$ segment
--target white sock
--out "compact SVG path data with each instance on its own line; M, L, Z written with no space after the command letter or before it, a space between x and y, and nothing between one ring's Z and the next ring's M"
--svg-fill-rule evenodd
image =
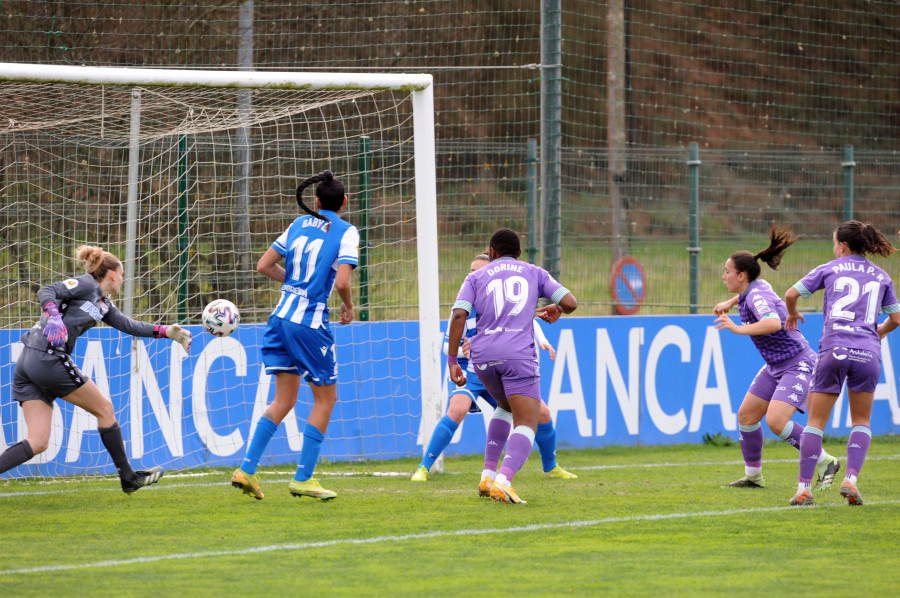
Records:
M848 474L845 478L845 481L849 481L851 483L855 485L857 482L857 476Z
M807 492L811 490L811 482L809 483L805 483L801 482L799 483L798 484L798 493L806 491Z
M759 467L755 467L745 466L745 475L750 476L757 476L761 475L761 466Z
M506 487L510 486L510 482L506 477L504 474L500 473L501 474L497 474L495 480L494 478L495 483L496 483L502 486L506 486Z
M822 463L824 461L829 458L829 455L823 450L825 449L821 449L820 456L819 454L817 465Z
M482 478L486 477L492 480L492 481L496 478L497 474L497 472L488 469L484 469L482 473Z

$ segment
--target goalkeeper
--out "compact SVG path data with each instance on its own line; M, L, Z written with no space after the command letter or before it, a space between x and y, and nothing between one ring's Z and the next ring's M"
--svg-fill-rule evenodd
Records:
M112 402L74 363L71 354L78 337L101 321L124 333L140 337L167 337L181 344L187 352L191 346L191 334L176 324L165 326L136 321L124 315L110 301L109 296L119 292L123 282L123 265L117 257L97 246L81 246L76 249L76 259L84 264L87 273L40 288L37 295L44 312L40 319L22 338L24 348L16 363L11 396L21 404L28 430L27 438L9 447L0 457L0 473L10 470L46 450L49 444L54 400L58 397L81 408L96 417L101 440L110 454L119 474L123 491L130 494L142 487L155 483L164 473L160 467L136 471L129 465L121 430L117 422Z
M467 413L477 413L481 411L476 402L479 395L496 410L497 402L487 391L475 375L474 366L469 360L470 348L470 340L475 334L475 315L471 313L467 320L462 342L457 354L461 367L466 368L468 373L466 385L461 388L451 384L448 410L438 423L428 443L423 459L413 475L410 481L427 481L427 476L436 459L445 450ZM541 400L540 417L535 438L541 457L544 477L567 479L573 479L577 476L561 468L556 461L556 433L549 409L545 403ZM555 352L535 319L534 329L536 345L545 350L549 351L551 359L555 359ZM475 272L490 262L488 254L480 254L474 258L470 266L470 273ZM449 355L448 338L449 331L445 334L444 353Z

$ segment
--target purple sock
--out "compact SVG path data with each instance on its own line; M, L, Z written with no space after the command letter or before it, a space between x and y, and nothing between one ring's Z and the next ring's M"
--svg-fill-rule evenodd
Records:
M534 431L526 426L517 426L509 438L507 452L499 471L499 473L505 475L508 480L512 482L514 476L521 468L527 460L532 451L534 440Z
M818 459L822 449L822 441L823 431L807 425L801 436L800 444L799 467L799 471L798 480L802 483L811 483L816 474L816 467L818 464Z
M502 409L496 408L488 426L485 452L484 469L494 471L496 471L499 463L500 457L507 442L512 425L512 414Z
M800 448L800 440L802 435L803 429L800 425L795 424L793 421L789 420L779 436L783 440L788 444L798 449Z
M761 462L763 443L763 431L761 425L758 423L750 426L739 426L740 432L740 444L745 465L749 467L761 467Z
M861 425L857 425L852 428L848 439L847 450L846 474L851 475L858 476L866 456L871 440L871 431L869 427Z

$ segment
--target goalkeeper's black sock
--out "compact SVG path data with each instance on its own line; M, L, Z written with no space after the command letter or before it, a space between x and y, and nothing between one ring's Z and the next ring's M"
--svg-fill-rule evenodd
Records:
M0 455L0 473L5 472L31 459L35 455L27 439L12 445Z
M126 454L124 442L120 427L117 422L112 426L105 428L98 428L103 444L111 456L119 474L121 479L129 480L134 477L134 471L130 465Z

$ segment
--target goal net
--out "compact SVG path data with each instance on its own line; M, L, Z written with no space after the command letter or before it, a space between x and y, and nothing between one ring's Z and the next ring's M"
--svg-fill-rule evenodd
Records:
M26 436L27 427L10 391L15 362L23 349L19 339L41 314L35 291L45 285L81 274L73 258L77 245L98 245L120 257L125 266L125 285L113 301L124 313L142 321L188 325L195 336L190 354L169 340L137 339L101 325L79 338L73 360L113 402L134 467L160 465L170 469L239 464L258 418L274 395L274 379L265 374L259 350L266 319L279 299L280 285L255 272L256 260L300 213L294 196L299 181L328 168L349 190L345 217L361 231L360 265L353 277L356 322L349 326L334 325L339 374L338 397L321 455L324 460L379 462L420 454L422 429L432 427L440 411L440 349L432 91L429 75L197 71L0 64L0 387L0 450ZM113 473L115 469L100 440L94 417L64 401L56 400L49 449L3 477L53 476ZM305 384L260 464L294 464L302 444L302 430L313 401ZM217 297L239 305L242 325L230 338L213 338L198 325L203 306ZM340 311L336 292L329 309Z

